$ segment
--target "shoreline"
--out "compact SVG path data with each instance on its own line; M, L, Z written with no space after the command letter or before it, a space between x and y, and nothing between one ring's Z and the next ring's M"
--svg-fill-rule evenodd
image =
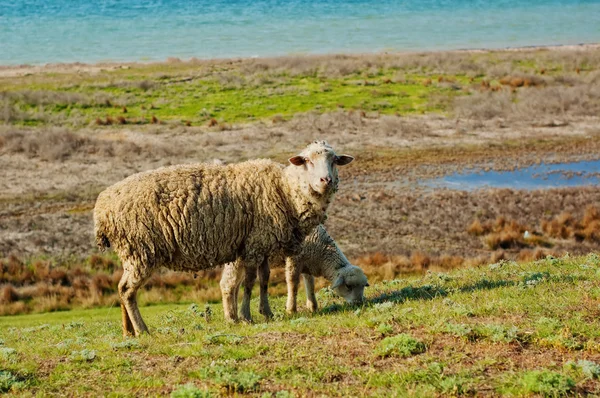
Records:
M457 53L482 53L480 54L499 52L529 52L546 50L551 51L591 51L600 49L600 42L596 43L565 44L549 45L536 45L515 47L493 48L470 48L447 50L401 51L382 51L369 53L359 52L355 53L351 52L318 54L320 53L294 54L275 56L252 57L210 58L196 58L182 59L175 57L168 57L162 60L145 61L138 61L76 62L35 64L0 65L0 78L20 77L28 75L43 73L95 73L114 70L173 63L197 63L216 64L292 58L321 58L345 56L358 58L396 55L403 56L418 54Z

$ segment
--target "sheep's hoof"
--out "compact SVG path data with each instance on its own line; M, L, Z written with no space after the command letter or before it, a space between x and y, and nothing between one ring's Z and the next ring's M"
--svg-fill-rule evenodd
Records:
M136 331L135 336L135 337L139 337L143 335L146 335L150 336L150 333L148 329L146 328L139 331Z

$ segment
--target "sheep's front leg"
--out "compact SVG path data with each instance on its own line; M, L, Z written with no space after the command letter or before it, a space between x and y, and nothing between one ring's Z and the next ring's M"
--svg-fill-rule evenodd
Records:
M295 313L297 310L297 306L296 304L300 274L299 266L298 268L292 258L288 257L286 260L286 280L288 293L286 307L286 312L289 314Z
M315 287L314 276L307 274L302 274L306 293L307 299L306 305L309 311L315 313L318 309L318 305L315 294Z
M148 329L142 317L137 304L137 292L147 279L149 274L145 267L137 267L129 263L124 263L124 272L118 286L118 289L122 304L123 332L124 336L132 334L138 336L144 333L149 333Z
M258 274L260 289L260 299L259 312L268 320L274 317L270 307L268 297L268 287L270 275L270 269L268 259L265 259L261 265L258 270Z
M238 321L237 295L243 276L244 268L239 260L235 262L226 264L223 270L220 282L224 312L224 316L227 321L234 322Z

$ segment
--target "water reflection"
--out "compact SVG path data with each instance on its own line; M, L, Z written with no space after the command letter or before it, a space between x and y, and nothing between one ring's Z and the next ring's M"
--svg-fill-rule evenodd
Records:
M480 169L468 169L460 173L456 173L435 179L423 181L424 185L435 188L444 187L459 190L471 190L488 187L493 188L532 189L538 189L595 185L600 183L600 159L591 161L584 161L564 163L548 164L543 163L510 171L484 171Z

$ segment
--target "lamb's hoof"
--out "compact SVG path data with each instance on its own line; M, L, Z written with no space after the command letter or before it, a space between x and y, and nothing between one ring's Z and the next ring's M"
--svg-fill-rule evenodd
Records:
M254 323L253 322L252 318L250 314L240 314L240 320L245 323L250 324Z
M274 316L274 315L270 308L265 308L267 309L260 308L259 311L261 315L262 315L268 320L272 319Z
M267 321L272 319L274 318L274 314L270 311L262 314L265 318Z

